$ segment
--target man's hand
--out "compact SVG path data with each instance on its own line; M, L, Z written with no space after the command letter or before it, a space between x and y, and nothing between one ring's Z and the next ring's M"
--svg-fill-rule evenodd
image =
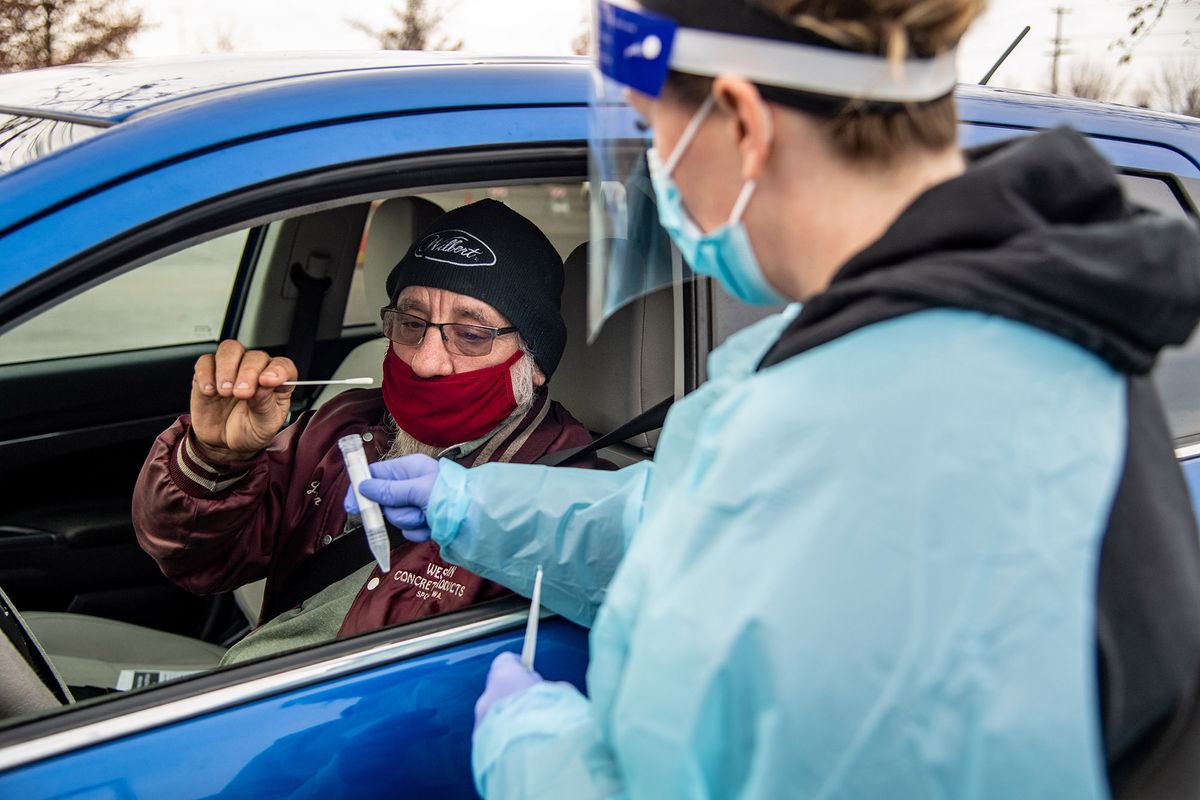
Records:
M236 340L221 341L215 354L202 356L195 365L190 404L193 437L205 452L219 459L237 460L251 457L266 447L283 426L289 411L293 387L280 385L285 381L298 379L294 362L285 357L272 357L262 351L248 351Z
M440 468L436 460L424 455L416 454L370 464L372 479L361 482L359 489L363 496L378 503L388 521L401 530L406 539L416 542L428 541L431 533L426 521L426 511ZM352 486L343 501L348 513L360 513Z
M500 653L494 660L488 674L485 689L475 704L475 728L477 729L493 706L502 699L527 689L544 680L539 674L525 668L517 654L508 651Z

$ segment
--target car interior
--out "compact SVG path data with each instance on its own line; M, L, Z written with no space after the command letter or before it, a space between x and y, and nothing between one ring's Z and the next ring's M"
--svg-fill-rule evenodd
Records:
M28 400L0 414L0 455L26 490L0 516L0 582L27 627L78 700L143 687L216 667L226 649L259 622L263 581L217 597L195 597L169 583L136 544L129 514L131 488L154 436L186 410L193 360L227 336L297 361L302 378L372 377L379 386L386 343L377 313L387 302L384 279L418 234L445 210L488 196L506 203L538 224L566 262L562 310L569 332L567 351L549 386L550 394L597 435L613 430L674 394L684 359L675 330L676 300L667 288L622 307L591 344L587 344L587 198L580 183L514 183L505 185L466 186L335 204L194 240L94 286L0 336L0 379ZM619 466L651 456L657 435L652 431L604 449L600 456ZM28 699L36 694L43 709L59 702L19 683L7 702L0 691L0 718L30 711ZM319 408L348 386L326 386L296 395L292 416ZM83 491L65 498L52 482L67 471L95 474ZM79 425L66 423L83 410Z

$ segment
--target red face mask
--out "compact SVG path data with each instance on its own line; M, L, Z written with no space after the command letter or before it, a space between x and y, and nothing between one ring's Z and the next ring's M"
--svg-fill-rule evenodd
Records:
M442 448L474 440L493 430L517 409L512 385L510 369L524 354L519 350L502 364L462 373L426 378L419 377L389 346L384 359L382 389L385 405L401 429L423 443Z

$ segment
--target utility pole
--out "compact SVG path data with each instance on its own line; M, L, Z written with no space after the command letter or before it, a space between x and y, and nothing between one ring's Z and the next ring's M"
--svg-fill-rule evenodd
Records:
M1070 9L1060 6L1053 9L1056 16L1056 34L1053 42L1054 48L1051 52L1052 61L1051 92L1056 95L1059 91L1059 66L1061 57L1071 53L1064 46L1069 43L1063 36L1063 23L1065 15L1071 13Z

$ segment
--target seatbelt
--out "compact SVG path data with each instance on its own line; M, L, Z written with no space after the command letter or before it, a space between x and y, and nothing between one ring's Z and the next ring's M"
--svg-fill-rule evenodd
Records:
M322 261L328 262L326 255L310 254L308 269L297 261L291 265L290 278L298 293L288 340L287 355L295 363L300 380L310 378L308 372L315 347L324 297L332 283L330 277L317 277L309 273Z
M289 577L276 596L264 608L260 619L270 620L284 611L294 608L334 583L345 578L373 560L360 524L346 529L342 535L306 559ZM586 445L548 454L535 462L540 465L557 466L585 457L611 445L660 428L675 398L669 397L607 434ZM391 546L395 548L406 542L399 530L387 523Z
M294 608L334 583L343 579L373 560L362 525L348 526L342 535L307 558L287 579L280 590L263 609L260 619L269 620L287 610ZM393 549L407 542L398 529L386 523L391 545Z
M537 460L536 464L548 466L559 466L590 455L614 444L622 442L634 436L656 430L662 427L669 409L676 398L670 396L607 434L600 437L589 444L574 448L552 452Z

